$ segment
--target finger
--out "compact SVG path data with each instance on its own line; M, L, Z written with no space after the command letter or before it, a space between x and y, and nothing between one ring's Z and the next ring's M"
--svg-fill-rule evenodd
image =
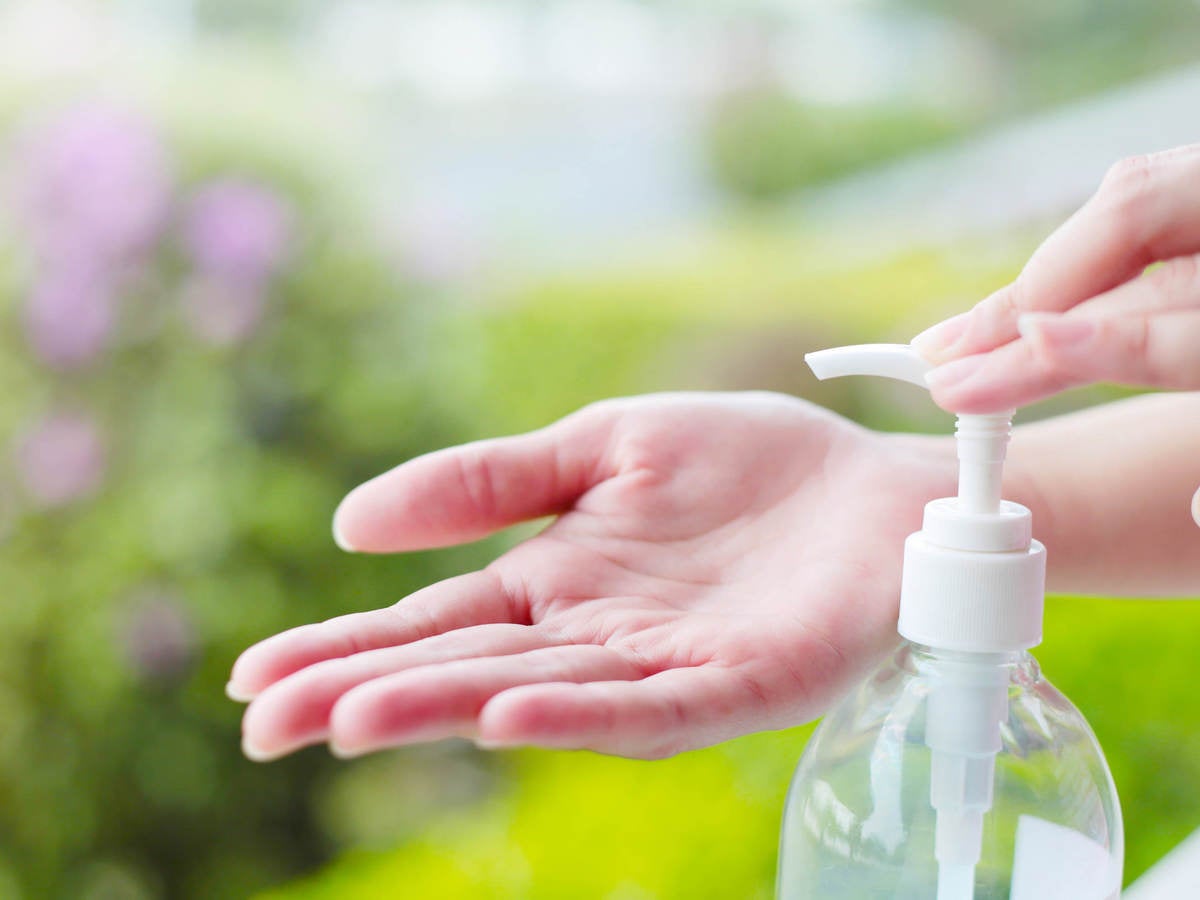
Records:
M1147 314L1200 308L1200 256L1190 255L1170 259L1139 277L1077 305L1069 313L1069 317L1081 316L1101 318Z
M475 736L479 713L493 695L519 685L542 682L638 679L646 673L638 663L611 648L595 645L572 645L546 648L511 656L460 661L419 668L367 682L349 691L336 702L330 717L330 747L339 756L355 756L386 747L453 736Z
M767 712L764 699L747 678L730 668L707 665L666 670L635 682L626 681L579 684L546 684L517 687L500 694L487 703L480 718L480 743L485 746L509 746L525 744L568 749L588 749L624 757L656 759L716 743L762 728Z
M945 410L958 414L976 414L995 413L1015 408L1033 400L1077 386L1078 382L1066 379L1051 370L1036 354L1030 341L1019 340L987 353L978 354L955 360L938 367L926 376L933 400Z
M1141 316L1078 317L1038 316L1024 323L1035 352L1046 368L1078 383L1107 381L1126 385L1172 389L1200 389L1200 309Z
M377 610L341 616L321 623L300 626L267 639L245 650L235 663L226 692L235 700L248 701L278 680L322 660L349 656L369 650L403 644L470 626L491 623L519 623L527 621L528 613L520 593L509 588L493 570L488 569L448 579L425 588L392 606Z
M946 409L960 413L989 413L1025 405L1069 388L1097 382L1111 382L1137 386L1190 389L1200 388L1200 310L1144 316L1101 317L1067 316L1039 316L1022 321L1027 337L988 353L957 360L933 371L928 378L935 401Z
M465 659L497 657L526 652L548 646L546 634L536 627L512 624L491 624L466 628L399 646L367 651L347 657L326 660L307 667L275 683L262 692L247 709L243 722L243 747L248 757L257 761L274 759L307 745L324 741L329 735L329 716L337 700L354 687L380 677L416 668Z
M970 312L937 325L913 339L913 347L936 364L990 350L1018 338L1017 317L1024 312L1061 312L1137 276L1151 262L1200 251L1200 217L1194 213L1200 204L1200 144L1123 161L1112 168L1094 196L1038 248L1016 280L976 305Z
M1130 370L1131 349L1106 348L1091 345L1087 339L1095 326L1110 332L1107 320L1120 319L1139 320L1154 314L1200 308L1200 256L1192 255L1170 259L1142 276L1082 302L1065 313L1024 313L1018 320L1018 330L1029 345L994 351L1002 356L980 371L970 386L972 391L989 391L997 387L1004 389L987 404L1006 409L1039 399L1065 388L1094 381L1119 381L1146 386L1171 386L1161 376ZM962 380L978 365L969 359L956 369L951 365L931 378L936 382L950 376ZM1141 321L1131 327L1126 340L1135 340L1143 336ZM962 398L943 402L973 402Z
M391 552L444 546L472 541L513 523L560 512L610 473L606 469L610 431L617 412L612 404L597 404L541 430L518 436L482 441L429 454L407 462L357 487L342 502L334 515L334 537L344 549L368 552Z

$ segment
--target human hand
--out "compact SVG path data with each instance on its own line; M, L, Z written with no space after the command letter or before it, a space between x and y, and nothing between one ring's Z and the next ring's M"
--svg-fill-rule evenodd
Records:
M966 312L930 328L912 341L914 347L938 366L929 378L934 401L955 412L987 413L1020 406L1068 388L1101 381L1162 388L1200 389L1200 255L1200 144L1124 161L1111 168L1095 196L1041 245L1016 280ZM1156 261L1163 264L1143 274Z
M602 402L536 432L439 451L404 464L352 491L334 515L339 543L366 552L408 551L467 542L519 521L557 514L553 524L481 570L434 584L392 606L292 629L246 650L235 664L228 693L250 703L242 725L246 755L263 761L326 740L335 754L352 756L391 746L461 735L491 746L532 744L655 759L758 730L791 726L815 717L894 641L902 539L917 527L925 501L954 491L953 448L932 447L931 439L873 433L801 400L772 394L675 394Z

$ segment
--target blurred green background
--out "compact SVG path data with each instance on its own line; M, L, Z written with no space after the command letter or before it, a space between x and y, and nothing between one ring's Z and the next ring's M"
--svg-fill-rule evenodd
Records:
M405 458L449 444L538 426L600 397L655 390L768 388L804 395L881 429L947 430L946 419L913 394L865 383L817 389L800 364L803 351L846 341L901 340L1009 280L1042 234L1074 207L1120 154L1159 149L1194 137L1200 14L1194 3L774 2L177 0L0 2L0 587L0 897L139 898L642 898L770 897L782 796L811 728L754 736L656 764L536 750L488 755L455 741L340 764L319 747L264 767L238 753L239 711L221 692L233 659L246 645L289 626L390 603L425 584L486 562L520 535L404 558L347 557L332 547L329 516L346 489ZM1200 824L1200 705L1193 692L1200 605L1059 597L1050 604L1041 659L1051 678L1085 711L1107 751L1126 811L1129 880ZM1112 396L1097 390L1056 400L1030 415L1050 414Z

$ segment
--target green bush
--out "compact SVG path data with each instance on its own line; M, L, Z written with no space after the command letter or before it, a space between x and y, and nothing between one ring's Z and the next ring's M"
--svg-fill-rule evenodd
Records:
M107 295L87 296L65 318L38 292L40 283L67 272L86 242L74 241L68 259L37 243L36 221L4 253L0 369L0 425L10 437L0 480L0 695L0 894L7 896L237 897L312 869L339 849L315 797L342 769L319 749L268 768L247 762L239 753L239 708L222 696L230 665L244 647L283 628L393 601L411 590L479 562L487 547L400 559L351 559L334 548L328 531L332 510L347 488L405 458L458 440L467 427L424 362L430 321L438 317L432 294L407 283L324 174L276 149L274 163L176 135L162 144L175 170L166 216L149 247L123 247L115 327L108 333L79 325ZM240 301L238 273L204 273L229 293L189 300L201 274L186 241L185 210L202 189L231 181L263 191L290 210L288 257L265 283L262 320L224 336L211 330L226 295ZM119 199L134 204L137 174L107 169L120 154L94 154L95 142L112 140L128 155L146 142L144 117L88 105L52 113L47 149L74 147L73 165L37 178L90 180L89 165L103 178L133 177ZM110 233L100 232L88 266L104 265ZM121 207L104 211L103 229L116 229Z
M753 201L777 200L805 186L812 185L937 143L964 131L968 123L938 111L890 106L839 106L819 107L806 104L781 91L762 89L731 95L715 108L710 124L707 143L708 161L717 182L737 195Z

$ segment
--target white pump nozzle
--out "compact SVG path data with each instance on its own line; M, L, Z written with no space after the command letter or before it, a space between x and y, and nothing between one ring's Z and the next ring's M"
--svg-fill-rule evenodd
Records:
M1000 512L1002 471L1011 430L1012 410L993 415L959 415L957 422L959 473L958 506L963 512L989 514ZM927 389L926 376L934 367L907 344L866 344L816 351L806 355L806 361L818 379L855 375L884 377L907 382Z
M806 354L805 359L815 376L820 380L849 375L869 375L905 381L923 387L927 387L925 377L933 366L908 345L894 344L867 344L828 349Z

